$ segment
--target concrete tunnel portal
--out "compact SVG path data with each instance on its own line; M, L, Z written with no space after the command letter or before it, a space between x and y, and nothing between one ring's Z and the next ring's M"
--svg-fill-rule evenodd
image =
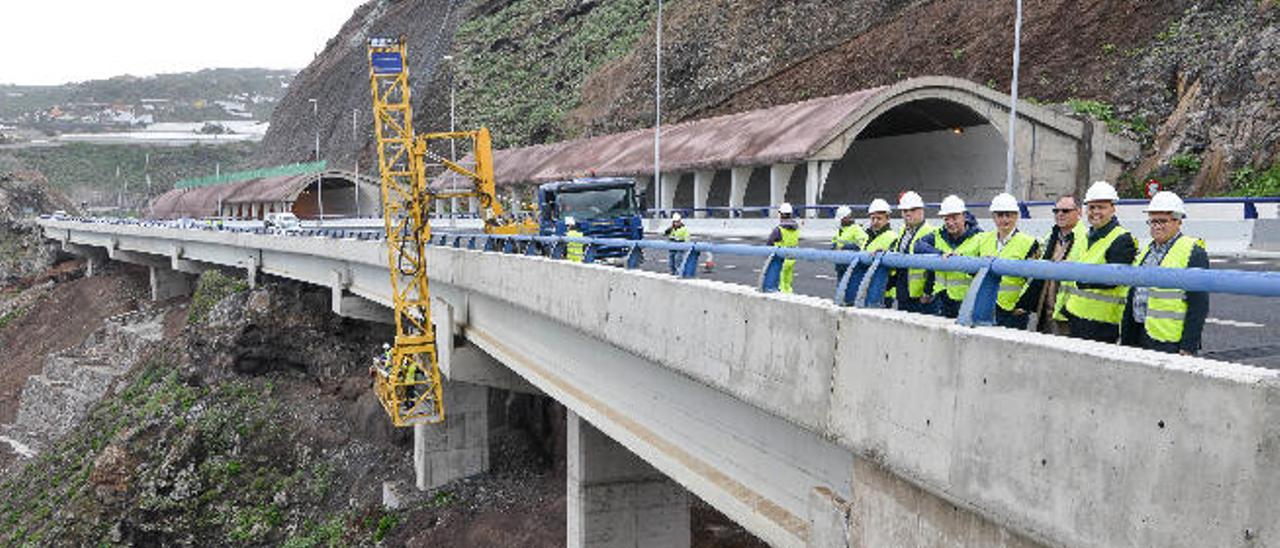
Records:
M898 194L907 189L914 189L933 202L949 194L957 194L969 201L984 201L1004 190L1007 143L995 123L967 106L944 99L928 98L900 104L877 116L860 131L841 159L833 163L821 188L819 204L865 204L876 198L883 198L895 205ZM755 169L751 173L744 197L744 206L770 206L770 169ZM730 206L730 170L718 170L714 175L705 201L708 207ZM800 165L790 174L784 200L794 204L805 204L806 166ZM695 188L693 172L681 175L674 199L674 207L694 207ZM645 204L655 204L652 186L646 189Z
M923 99L896 106L871 121L858 135L843 157L833 164L819 202L829 204L866 203L875 198L882 198L894 203L898 194L906 189L914 189L934 201L950 194L957 194L969 201L984 201L1004 188L1006 157L1006 141L990 120L966 106L942 99ZM803 183L789 186L788 199L803 199Z
M1109 133L1097 120L1034 104L1020 103L1015 133L1007 134L1009 96L979 84L951 77L927 76L885 86L754 110L661 126L661 179L654 180L654 129L644 129L494 152L499 187L522 193L542 182L571 179L591 172L602 176L635 177L646 206L660 210L776 206L785 201L795 204L864 204L877 197L893 201L902 190L915 189L933 203L952 193L972 202L984 202L1004 189L1008 140L1016 142L1013 194L1021 200L1043 200L1081 191L1093 179L1114 179L1139 152L1136 142Z

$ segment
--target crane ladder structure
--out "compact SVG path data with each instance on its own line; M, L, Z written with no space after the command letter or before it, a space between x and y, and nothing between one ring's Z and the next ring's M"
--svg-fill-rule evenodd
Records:
M381 178L384 223L395 319L396 335L390 358L375 374L375 392L396 426L437 423L445 420L435 335L430 313L430 299L425 250L430 237L429 208L434 199L477 198L485 232L496 234L534 233L536 223L505 218L496 194L490 135L487 129L431 133L415 137L405 41L401 39L371 38L368 48L374 125ZM470 153L472 163L465 165L454 158L459 148ZM467 181L461 189L452 184L452 190L443 191L444 183L460 179ZM435 151L451 150L450 159Z

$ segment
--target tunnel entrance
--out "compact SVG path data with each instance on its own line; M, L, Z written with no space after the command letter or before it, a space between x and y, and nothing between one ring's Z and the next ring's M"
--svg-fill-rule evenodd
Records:
M357 199L357 185L349 177L325 175L318 182L314 179L297 195L292 208L293 213L303 219L319 219L321 209L320 200L323 200L324 218L340 218L377 216L381 208L381 196L378 188L369 184L359 184L359 195Z
M870 122L861 132L842 158L834 164L822 192L820 204L866 203L875 198L882 198L894 203L901 192L913 188L928 201L937 201L949 194L956 194L967 201L984 202L1004 189L1006 153L1005 139L989 119L966 106L948 100L932 98L913 101L893 107Z

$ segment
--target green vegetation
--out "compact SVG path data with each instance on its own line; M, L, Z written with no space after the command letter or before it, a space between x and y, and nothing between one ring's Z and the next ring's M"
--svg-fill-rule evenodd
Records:
M193 325L203 323L213 306L223 299L232 294L245 291L249 288L248 283L243 280L227 276L216 270L211 269L204 272L200 277L190 303L188 313L188 324Z
M1268 169L1260 171L1250 166L1242 168L1234 172L1231 179L1232 185L1231 195L1253 197L1269 197L1280 196L1280 163L1275 163Z
M265 379L239 379L203 387L185 382L176 371L177 349L168 349L144 361L125 377L118 396L100 403L83 423L30 464L15 471L0 487L0 545L37 544L52 537L67 545L113 544L109 530L116 519L74 519L109 511L101 496L126 497L120 508L133 508L127 519L151 532L158 543L172 544L196 537L206 544L314 546L368 545L382 540L401 523L401 516L376 509L325 516L323 510L334 470L310 451L298 451L280 407L269 395L274 388Z
M0 330L12 323L22 318L27 311L25 308L20 307L12 310L0 316Z
M1151 131L1145 120L1138 118L1121 119L1116 116L1112 105L1101 101L1072 98L1067 100L1066 105L1076 113L1090 116L1105 123L1110 133L1120 133L1126 129L1141 138L1145 138L1150 135Z
M1101 50L1103 55L1111 55L1115 53L1117 49L1116 45L1112 43L1106 43L1101 46Z
M257 146L254 142L212 146L205 145L175 146L109 145L81 143L70 143L62 146L18 148L0 151L0 172L22 168L41 171L52 185L75 198L77 188L94 191L113 197L127 186L128 196L136 198L144 195L147 191L145 174L149 171L153 185L152 192L158 194L170 188L179 179L209 175L219 166L224 172L250 167L251 158Z
M1199 172L1202 164L1201 158L1194 154L1185 153L1175 155L1170 158L1170 165L1179 171L1185 174L1193 174Z
M462 127L501 127L503 131L495 135L494 147L502 148L569 138L559 122L580 103L579 90L585 78L600 66L625 54L652 23L652 0L620 0L569 5L551 0L514 0L496 12L472 18L460 27L455 37L459 77L458 109Z
M156 121L192 122L225 117L225 112L207 101L226 99L238 94L265 97L271 100L244 106L258 119L267 120L274 105L288 91L281 84L291 81L296 71L263 69L208 69L195 72L164 74L147 77L124 75L106 79L52 86L30 86L8 85L0 86L0 94L6 99L0 102L0 119L12 119L24 113L42 111L71 102L91 102L111 104L139 104L142 99L167 99L170 110Z

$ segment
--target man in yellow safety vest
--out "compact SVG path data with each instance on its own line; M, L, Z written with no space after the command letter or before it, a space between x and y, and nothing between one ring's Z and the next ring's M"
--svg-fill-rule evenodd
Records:
M929 314L935 314L937 310L937 303L929 289L933 284L934 272L923 269L893 270L888 287L887 297L896 302L897 308L905 311ZM938 228L925 220L924 203L921 196L913 191L906 191L899 199L898 207L904 222L903 229L894 241L890 251L905 254L916 254L915 246L920 240L937 232ZM886 302L886 307L896 303Z
M857 251L863 248L867 242L867 233L855 223L851 207L841 205L836 212L836 217L841 223L832 239L830 247L834 250ZM849 265L845 264L835 264L836 277L837 281L842 278Z
M1074 246L1081 247L1073 262L1085 264L1133 264L1137 254L1137 242L1130 232L1118 224L1115 205L1119 198L1113 186L1105 181L1097 181L1087 190L1085 200L1090 228L1084 242L1077 242ZM1115 344L1119 338L1119 327L1123 314L1128 287L1078 282L1064 282L1060 290L1068 293L1064 314L1069 324L1070 336Z
M1018 230L1017 225L1020 214L1019 205L1015 197L1007 193L1001 193L993 198L989 208L997 230L980 234L979 256L1013 260L1035 260L1039 258L1040 244L1036 238ZM1033 307L1034 296L1027 293L1028 281L1025 277L1002 276L999 281L995 314L996 325L1021 330L1027 329L1029 317L1027 311Z
M674 213L672 217L672 224L663 232L668 241L681 243L688 242L690 237L688 228L683 223L682 217L680 213ZM686 253L676 250L669 250L668 262L670 275L678 275L680 266L684 259Z
M584 262L585 253L584 251L585 245L577 242L567 242L565 256L568 261L575 262ZM564 219L566 230L565 237L570 238L585 238L584 234L578 229L576 221L571 215Z
M1135 287L1129 290L1121 327L1122 340L1124 344L1163 352L1193 355L1200 350L1202 332L1209 306L1209 297L1207 292L1187 292L1179 289ZM1140 266L1171 268L1211 268L1203 240L1183 235L1181 231L1185 208L1181 199L1173 192L1163 191L1154 195L1146 209L1152 241L1142 250L1134 264Z
M948 257L955 255L974 257L978 255L981 230L978 226L977 220L969 213L963 200L954 195L949 195L941 202L940 213L944 219L944 229L922 238L915 245L915 253L938 254ZM973 276L964 272L939 271L934 273L933 293L940 302L938 311L940 315L951 318L958 317L960 308Z
M790 203L783 203L778 207L779 219L779 224L771 233L766 241L766 245L778 247L797 247L799 243L799 225L793 217L794 211ZM779 284L779 291L786 293L793 293L792 285L794 274L795 259L784 259Z

